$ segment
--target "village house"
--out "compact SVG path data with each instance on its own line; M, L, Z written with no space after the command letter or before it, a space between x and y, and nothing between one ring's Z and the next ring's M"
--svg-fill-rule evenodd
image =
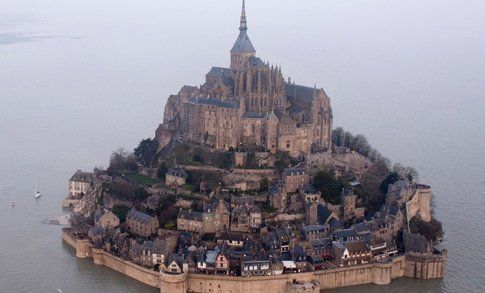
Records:
M222 274L229 274L230 268L229 263L229 259L227 253L227 248L226 250L224 246L223 247L221 251L216 258L215 269L216 267L216 272Z
M333 239L335 241L341 242L344 243L357 241L362 240L359 234L352 228L348 229L347 229L336 231L332 233Z
M243 259L241 263L241 276L245 277L256 276L260 276L271 275L271 263L268 259L258 258L257 256L253 257L249 256L244 258Z
M233 248L243 247L245 242L243 234L235 233L224 233L217 237L217 243L220 245L226 245Z
M99 219L97 223L97 225L98 225L106 229L118 227L120 225L120 221L118 217L110 211L106 209Z
M84 172L80 170L77 170L72 176L69 180L69 197L72 198L80 198L88 192L92 185L94 180L94 174L89 172Z
M295 168L288 168L284 170L282 176L282 180L284 180L284 187L286 192L295 192L299 189L303 189L309 182L310 181L310 177L307 173L304 168L299 168L293 167Z
M312 246L310 254L319 256L326 260L330 260L333 259L332 239L328 238L324 238L320 239L316 239L311 241L311 246Z
M200 212L193 211L189 209L190 210L187 210L180 208L177 218L177 230L194 232L201 233L203 230L203 214Z
M367 246L364 241L357 241L344 243L336 241L333 242L333 247L335 259L335 263L339 266L344 266L365 264L370 262L372 258L371 252Z
M224 200L220 199L217 203L204 205L203 212L203 222L202 229L204 233L214 233L223 231L227 231L229 229L230 221L230 213L228 208Z
M363 219L365 211L364 207L360 207L358 208L356 207L357 203L357 194L353 193L351 189L346 189L342 191L342 195L341 195L343 206L343 218L344 220L355 219Z
M256 205L255 205L250 209L249 214L250 227L254 229L256 229L260 228L261 225L263 220L262 219L262 213L260 208Z
M327 237L330 232L330 226L327 224L323 225L307 225L303 226L303 233L307 241L311 241L313 240Z
M166 172L165 177L165 184L168 186L181 186L186 184L186 180L188 176L184 169L177 168L171 168Z
M126 214L126 224L130 233L142 237L148 237L156 235L159 227L159 223L156 217L152 217L146 214L139 212L133 208Z
M244 206L239 206L235 208L231 211L231 217L230 230L236 232L248 232L249 230L250 224L250 220L249 211L247 207L243 205Z

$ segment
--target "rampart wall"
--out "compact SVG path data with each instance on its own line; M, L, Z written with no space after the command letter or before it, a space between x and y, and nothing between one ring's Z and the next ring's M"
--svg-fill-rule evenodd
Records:
M288 292L291 283L298 282L313 282L319 285L319 289L328 289L372 283L382 285L389 284L393 279L401 277L408 277L420 279L443 278L446 257L433 257L413 259L408 259L404 256L395 257L390 263L376 263L311 272L257 277L224 276L216 275L192 274L179 274L159 273L139 266L135 264L112 255L102 250L92 248L90 244L84 240L77 240L67 230L63 230L62 239L68 244L75 248L77 257L92 257L95 264L103 265L152 287L160 288L160 293L213 292L227 292L236 293L259 292Z
M431 188L417 188L413 196L406 204L406 208L407 220L410 221L415 215L419 215L424 221L429 222L431 219L430 207L431 195Z

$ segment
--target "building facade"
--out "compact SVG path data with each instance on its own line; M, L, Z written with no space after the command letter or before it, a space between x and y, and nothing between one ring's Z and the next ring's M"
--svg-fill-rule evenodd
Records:
M256 56L256 51L249 38L245 8L243 4L238 37L230 52L230 68L213 67L206 75L205 83L199 87L191 86L184 86L177 95L170 96L165 107L163 124L157 129L156 136L160 148L167 144L173 136L186 141L193 141L220 149L236 148L243 145L261 147L270 152L287 151L294 155L309 153L313 150L323 150L331 148L332 112L329 98L323 89L298 85L290 80L285 81L280 67L266 63Z

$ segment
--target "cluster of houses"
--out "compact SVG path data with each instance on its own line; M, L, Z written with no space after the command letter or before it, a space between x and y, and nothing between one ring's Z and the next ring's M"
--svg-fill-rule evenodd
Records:
M177 230L160 230L157 218L143 213L132 208L126 215L125 232L121 232L119 219L111 212L103 209L95 217L97 225L89 230L88 236L95 248L103 249L114 255L133 262L143 267L175 273L185 272L207 274L218 274L248 276L275 275L292 272L300 272L363 264L376 261L386 261L397 252L389 224L383 219L358 222L345 230L344 221L313 197L306 198L308 211L305 221L285 222L265 222L260 208L250 196L233 196L229 203L221 198L209 204L205 204L202 211L180 209L177 219ZM346 192L343 196L353 196Z
M313 188L310 182L311 177L303 166L285 169L279 180L273 180L267 193L272 210L268 209L258 196L219 194L195 210L188 208L179 208L176 223L176 230L161 229L158 218L131 208L126 215L126 220L121 230L119 218L107 209L98 210L95 215L95 226L86 234L95 248L103 249L112 254L147 268L174 273L188 272L192 273L249 276L275 275L293 272L301 272L364 264L372 262L385 262L398 252L396 245L396 236L406 226L405 204L409 201L415 187L404 179L390 185L386 202L373 218L365 217L365 210L357 195L350 189L341 190L341 205L333 205L322 200L321 193ZM186 184L187 174L183 169L170 169L166 174L166 186L179 186ZM416 254L425 254L431 250L426 239L414 235L407 239Z

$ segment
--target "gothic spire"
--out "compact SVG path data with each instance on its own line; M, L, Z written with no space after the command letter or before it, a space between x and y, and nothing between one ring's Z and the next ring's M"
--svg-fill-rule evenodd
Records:
M243 0L242 5L242 9L240 21L240 28L239 28L242 32L243 30L246 31L247 29L247 22L246 15L245 4L245 0Z

